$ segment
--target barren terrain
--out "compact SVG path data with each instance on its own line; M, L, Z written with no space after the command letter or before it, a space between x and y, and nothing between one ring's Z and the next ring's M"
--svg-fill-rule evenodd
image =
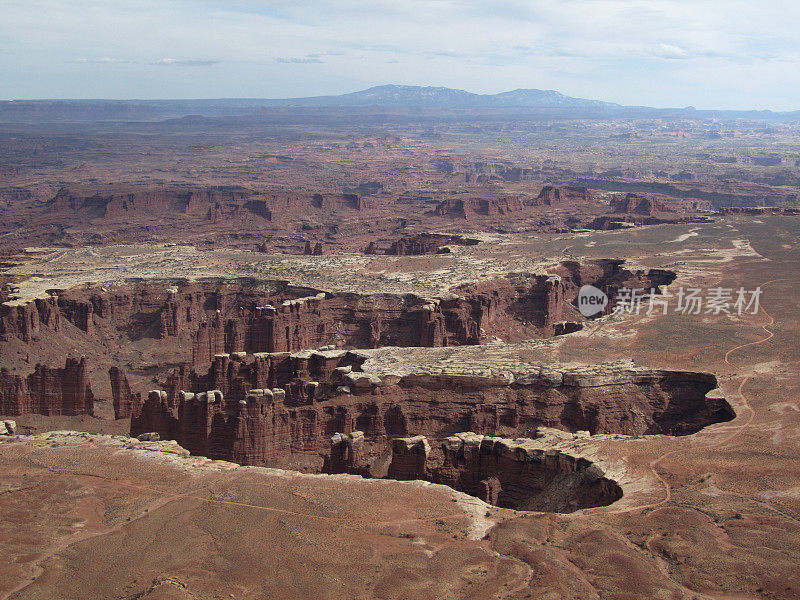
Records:
M798 598L797 537L800 532L800 353L797 346L798 242L795 125L693 120L513 120L493 114L468 125L451 117L368 117L346 130L335 114L313 122L297 122L215 123L213 118L117 125L61 123L59 138L45 124L3 124L5 159L15 163L0 191L8 218L3 225L0 400L18 435L0 435L1 592L2 598L609 598ZM762 290L758 311L675 311L679 288ZM588 319L579 310L578 290L588 283L613 297L605 312ZM614 311L619 290L642 289L642 311ZM672 292L669 310L648 310L651 299Z

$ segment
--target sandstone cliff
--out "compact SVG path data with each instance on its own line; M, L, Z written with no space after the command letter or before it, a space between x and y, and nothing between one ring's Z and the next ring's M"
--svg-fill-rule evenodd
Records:
M584 206L595 202L594 198L589 190L585 187L567 186L560 187L552 186L545 186L537 197L532 203L533 206L549 206L572 205Z
M64 368L53 368L37 364L34 372L26 377L14 374L5 369L0 369L0 414L11 415L20 415L32 413L52 416L59 415L68 415L93 414L94 406L94 398L89 377L86 359L67 358Z
M122 419L129 418L140 411L142 402L140 393L132 393L127 377L122 370L115 366L109 370L109 374L112 392L112 396L115 419Z
M150 393L139 415L134 415L130 428L133 435L154 431L166 439L175 439L193 453L249 464L261 464L293 452L328 452L330 436L362 431L370 448L363 452L375 454L390 438L423 435L440 439L466 429L481 435L525 436L543 426L600 433L686 435L714 422L730 420L735 415L725 399L708 393L716 387L716 379L710 374L651 370L624 366L575 367L562 370L542 368L504 376L479 376L414 374L380 377L360 369L366 358L357 352L325 351L290 354L219 355L209 371L201 375L184 367L165 382L165 390Z
M654 216L660 213L669 211L669 208L663 203L651 198L632 193L628 193L623 197L612 200L610 204L615 213L619 213L640 214L638 215Z

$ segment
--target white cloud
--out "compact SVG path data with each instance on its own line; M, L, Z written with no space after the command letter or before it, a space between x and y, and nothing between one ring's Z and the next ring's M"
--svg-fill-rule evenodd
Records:
M293 57L291 58L279 57L275 60L280 63L299 64L310 64L315 63L320 64L325 62L315 56L310 56L303 58Z
M101 58L78 58L73 61L79 63L94 64L129 64L133 61L121 58L107 57Z
M150 63L151 65L170 66L204 67L213 65L220 62L217 60L193 59L162 58Z

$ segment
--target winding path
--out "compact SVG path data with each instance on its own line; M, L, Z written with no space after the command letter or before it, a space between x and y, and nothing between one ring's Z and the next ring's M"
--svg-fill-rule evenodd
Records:
M649 463L649 467L655 477L664 487L665 497L658 502L621 509L607 511L606 514L622 514L642 510L655 508L663 505L671 500L671 486L656 469L657 465L667 458L676 454L697 449L710 449L726 443L738 435L751 424L756 413L743 393L743 389L753 376L748 375L743 378L737 389L737 393L748 413L747 419L742 423L722 427L733 427L734 431L728 436L698 448L694 447L679 448L660 455ZM768 336L761 339L736 346L728 350L724 357L724 362L736 369L741 370L738 366L730 361L731 354L745 347L760 345L774 338L774 333L768 328L774 325L775 319L762 305L761 309L770 321L760 326ZM774 283L787 280L784 278L770 280L760 284L761 288Z

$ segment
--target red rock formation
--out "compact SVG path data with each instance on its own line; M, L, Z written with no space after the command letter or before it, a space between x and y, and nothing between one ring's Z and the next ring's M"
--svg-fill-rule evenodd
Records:
M452 235L424 233L402 237L396 240L384 251L380 251L374 241L369 243L364 249L363 253L369 255L381 254L399 256L420 255L442 253L449 253L451 249L445 246L451 245L470 246L479 244L479 240L467 238L457 235Z
M581 263L574 261L564 261L556 271L565 287L565 293L570 299L574 299L579 288L586 284L592 285L606 293L610 300L609 304L606 308L605 314L609 314L616 306L615 299L620 288L641 289L646 295L652 289L657 289L661 286L666 286L673 282L676 276L674 272L661 269L655 269L630 271L624 268L625 261L620 259L603 259L594 261Z
M0 340L7 341L13 338L18 338L25 342L30 342L35 338L41 326L48 327L54 331L60 331L60 313L57 303L57 297L45 299L38 299L33 302L21 304L12 303L0 305Z
M311 198L311 205L316 208L322 209L333 210L347 209L362 210L375 207L375 201L367 198L363 198L357 194L347 193L341 194L314 194Z
M478 183L483 183L491 181L502 181L513 182L528 181L536 179L539 174L538 170L528 167L518 167L507 164L479 162L467 166L465 175L465 179L467 183L474 181ZM439 162L439 168L440 172L452 172L454 168L452 162Z
M322 470L326 473L345 473L366 475L369 473L363 468L362 459L362 454L364 447L364 434L360 431L354 431L348 434L340 433L334 434L331 438L331 446L330 453L325 456Z
M395 438L391 443L392 458L388 470L387 476L392 479L403 480L411 480L426 479L427 474L426 465L431 448L425 436L419 436Z
M433 214L440 216L448 216L465 219L468 219L474 216L493 216L502 215L521 210L524 206L523 200L518 197L503 197L490 199L482 198L458 199L448 199L441 202L435 209Z
M387 255L395 255L399 256L416 255L434 254L438 252L441 246L447 243L448 236L439 236L432 234L421 234L416 236L406 238L402 238L392 243L391 247L386 252Z
M411 296L378 295L367 297L358 297L347 294L324 294L253 307L226 317L223 310L213 314L200 324L194 336L194 364L199 365L210 362L215 354L241 351L250 352L293 351L333 344L341 347L418 346L432 346L478 344L484 339L481 328L489 331L505 318L527 320L535 327L549 329L557 321L563 320L562 309L565 299L557 281L546 276L536 276L529 278L496 280L477 287L466 286L455 290L464 297L431 302Z
M0 414L17 415L33 413L53 416L58 415L68 415L93 414L94 406L94 398L91 388L86 360L83 356L81 359L67 358L65 368L51 368L37 363L34 373L24 377L12 374L6 369L0 370Z
M459 199L451 198L443 201L433 210L433 215L467 219L478 216L487 217L502 215L523 210L528 207L553 206L584 206L596 203L589 189L584 187L566 186L561 187L545 186L535 199L524 199L520 197L482 198Z
M355 352L305 352L296 354L220 355L204 376L182 369L166 382L166 392L152 392L131 425L132 435L156 431L165 439L173 439L194 453L249 464L259 464L297 452L327 452L333 434L363 431L367 445L364 456L376 456L391 438L420 434L439 439L467 429L481 435L523 436L541 426L601 433L685 435L712 423L729 420L735 415L723 398L709 392L716 387L716 379L710 374L622 368L585 368L561 372L544 370L510 378L443 375L409 375L382 379L359 370L364 357Z
M452 289L454 296L430 300L408 295L379 294L366 296L342 293L331 293L245 279L235 281L214 279L176 285L169 281L140 283L102 288L60 290L57 297L21 305L3 305L0 315L0 336L7 340L16 337L29 343L43 326L57 332L62 317L88 335L106 339L136 331L147 337L190 342L195 366L208 365L216 354L239 352L287 352L330 345L341 348L373 348L383 346L450 346L482 343L496 337L509 341L533 337L549 337L556 333L555 324L578 316L569 306L581 285L588 283L612 293L620 286L648 288L667 283L664 273L629 272L623 268L623 261L594 261L586 264L566 263L556 273L561 277L512 275Z
M625 197L613 199L610 204L615 213L624 213L654 216L658 214L669 210L666 205L651 198L632 193L628 193Z
M100 219L108 221L153 220L169 216L188 223L200 219L214 223L242 223L255 217L269 221L291 218L311 211L327 213L345 210L367 210L375 207L374 200L363 198L356 194L310 194L281 192L260 194L245 188L233 186L152 188L136 186L105 186L90 188L76 186L71 188L61 188L48 203L48 211L63 220L75 219L81 221Z
M595 203L594 198L587 188L583 187L567 186L560 187L550 186L545 186L537 197L530 205L535 206L585 205Z
M602 470L585 458L574 456L557 450L538 447L534 443L464 433L446 438L442 444L443 462L439 465L427 466L421 478L444 484L477 497L493 505L520 510L532 510L554 512L573 512L582 508L607 505L622 497L622 490L616 483L605 476Z
M215 188L183 189L159 188L158 189L136 188L129 191L119 191L112 189L105 191L96 191L90 195L80 189L62 188L49 203L50 211L58 213L73 212L87 218L100 217L105 219L128 218L132 216L150 216L164 214L185 213L189 214L196 213L205 214L215 206L232 203L237 204L251 196L254 192L240 188Z
M129 418L140 411L142 402L140 393L133 393L130 387L126 376L118 367L114 366L109 371L115 419L122 419Z

